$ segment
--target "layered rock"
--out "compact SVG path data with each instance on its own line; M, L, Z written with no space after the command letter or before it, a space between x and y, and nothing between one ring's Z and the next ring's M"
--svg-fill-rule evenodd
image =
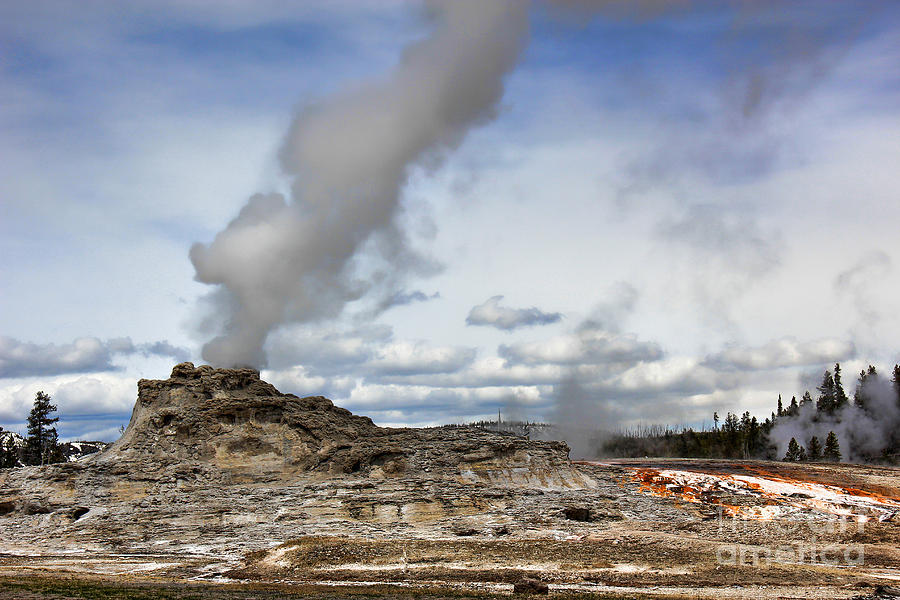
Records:
M195 367L190 362L176 365L168 380L139 380L138 398L128 427L123 436L101 458L105 461L138 461L152 466L185 463L211 465L228 472L246 472L250 475L268 473L290 474L299 471L348 471L346 452L356 441L377 436L379 429L368 418L355 416L322 397L299 398L293 395L280 393L275 387L261 380L259 372L251 369L217 369L207 366Z
M251 369L218 369L186 363L176 366L168 380L141 380L136 404L126 433L106 450L73 463L0 471L0 552L71 551L72 547L110 551L183 553L199 547L237 560L244 551L270 546L273 542L309 535L402 536L515 535L549 519L570 524L562 510L573 502L588 504L599 520L617 516L606 495L583 496L598 484L569 462L565 443L533 441L518 436L472 428L383 428L318 396L303 398L280 392Z
M543 487L582 487L590 483L568 463L568 448L563 442L535 442L521 437L473 428L381 428L368 418L354 415L321 396L300 398L279 392L275 387L261 380L259 372L251 369L221 369L184 363L176 366L168 380L139 380L138 399L129 425L122 438L99 458L100 462L138 465L142 472L154 472L173 464L190 464L218 470L235 481L273 478L287 481L305 472L322 476L351 474L376 478L410 476L426 473L447 476L467 482L503 481Z

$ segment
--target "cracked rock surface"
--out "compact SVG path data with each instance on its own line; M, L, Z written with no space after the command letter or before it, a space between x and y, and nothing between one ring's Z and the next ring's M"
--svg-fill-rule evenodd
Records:
M139 393L129 425L122 437L103 452L72 463L0 471L0 543L10 553L89 552L201 554L238 560L245 551L265 548L286 539L309 535L379 536L506 535L527 530L552 519L567 522L562 510L573 502L588 503L595 518L618 518L618 511L602 496L575 499L578 492L597 490L599 483L570 462L565 443L531 441L522 437L470 428L383 428L320 397L301 398L280 392L251 369L218 369L186 363L175 366L168 380L139 380Z

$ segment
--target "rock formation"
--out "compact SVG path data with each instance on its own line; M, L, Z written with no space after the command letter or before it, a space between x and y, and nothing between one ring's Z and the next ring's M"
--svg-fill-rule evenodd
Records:
M91 547L145 552L182 548L185 544L239 551L263 547L275 541L311 534L396 535L414 528L418 535L478 535L485 532L510 531L549 510L562 522L569 495L594 487L597 483L570 463L565 443L531 441L519 436L470 428L383 428L320 397L301 398L280 392L252 369L221 369L184 363L176 366L168 380L140 380L137 400L128 428L120 439L104 451L72 463L0 471L0 546L14 549ZM601 501L591 509L600 518L615 511Z
M354 415L321 396L300 398L279 392L275 387L261 380L259 372L251 369L221 369L184 363L177 365L168 380L139 380L138 399L125 435L99 457L99 463L129 464L146 474L175 465L193 465L214 474L217 470L226 481L290 480L306 472L324 476L353 474L376 479L434 473L467 482L499 480L542 487L583 487L590 482L570 466L567 446L561 442L534 442L518 436L468 428L381 428L368 418Z

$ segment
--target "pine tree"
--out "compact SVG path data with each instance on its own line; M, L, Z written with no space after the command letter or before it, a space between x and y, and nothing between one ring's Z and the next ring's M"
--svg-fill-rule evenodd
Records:
M800 454L800 448L795 438L791 438L788 447L787 451L782 461L789 462L795 462L799 460Z
M866 382L866 371L861 369L853 399L854 405L861 409L865 409L868 400L865 397L865 393L863 389Z
M36 395L33 406L27 421L27 428L28 434L25 451L26 464L39 465L61 461L61 451L58 441L58 435L54 424L60 419L49 416L56 411L57 407L51 403L51 397L40 390Z
M900 364L895 364L893 371L892 381L893 387L897 401L898 405L900 405Z
M799 406L804 406L813 402L810 392L806 390L800 401Z
M795 416L799 414L799 406L795 396L792 396L791 402L787 411L788 415Z
M779 394L777 402L777 416L780 417L784 414L781 394Z
M2 436L3 429L0 425L0 467L5 467L7 460L7 447L5 443L4 436Z
M749 426L745 436L747 440L746 445L750 456L757 456L764 450L762 440L763 439L762 428L757 418L754 415L750 420Z
M822 413L833 414L835 407L835 384L831 372L826 370L823 377L823 382L817 389L820 393L819 397L816 404L817 412Z
M750 440L752 424L753 419L751 417L749 411L745 411L741 417L740 426L740 437L741 453L743 458L750 458Z
M726 455L730 458L735 458L739 456L741 449L741 433L739 421L737 415L730 412L728 412L722 427L721 434L724 438L724 442L726 447Z
M840 364L836 362L834 369L834 374L833 378L834 384L834 410L839 410L849 403L849 399L842 385L841 372Z
M800 446L799 449L798 461L801 462L806 462L807 460L807 454L806 449L802 446Z
M831 462L840 462L842 457L837 436L833 431L830 431L826 439L823 454L824 460Z
M878 378L877 370L873 365L869 365L867 370L861 370L854 396L854 405L863 410L867 409L870 400L868 390L869 386L873 385Z
M817 436L812 436L808 443L808 457L810 461L818 461L822 459L822 449L821 444Z
M14 444L12 436L8 435L4 436L0 435L0 464L0 468L7 468L16 466L18 457L17 449ZM0 434L4 431L0 426Z

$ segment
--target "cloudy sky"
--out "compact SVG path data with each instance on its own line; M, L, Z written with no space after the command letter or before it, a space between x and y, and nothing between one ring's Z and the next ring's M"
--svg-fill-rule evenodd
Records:
M37 389L50 393L59 407L61 437L113 439L130 414L139 378L165 378L176 361L254 364L283 392L321 394L384 425L450 423L497 415L627 426L642 423L702 424L731 409L767 416L779 394L800 396L835 360L842 363L848 388L867 363L887 371L899 358L900 251L900 7L891 2L647 2L629 10L614 2L504 2L422 6L412 2L31 2L0 4L0 426L20 431Z

